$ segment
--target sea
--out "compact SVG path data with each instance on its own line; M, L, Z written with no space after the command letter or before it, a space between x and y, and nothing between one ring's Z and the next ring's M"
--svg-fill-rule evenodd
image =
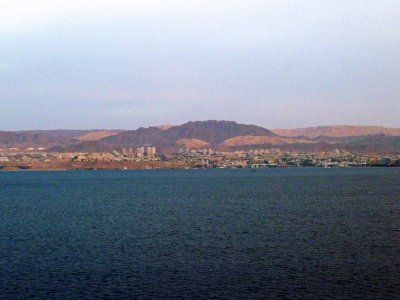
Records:
M0 172L0 299L395 299L400 297L400 168L360 168L338 169L306 168L275 169L149 170L85 171L34 171Z

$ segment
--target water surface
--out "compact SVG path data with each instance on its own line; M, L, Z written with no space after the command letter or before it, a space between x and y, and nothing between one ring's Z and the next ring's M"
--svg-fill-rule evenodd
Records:
M306 169L217 170L72 171L58 172L0 172L0 298L15 299L30 298L178 298L306 298L396 298L400 290L400 169Z

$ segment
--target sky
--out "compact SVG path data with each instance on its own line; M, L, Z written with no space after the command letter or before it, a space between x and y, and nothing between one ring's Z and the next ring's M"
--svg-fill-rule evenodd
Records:
M291 0L202 0L181 1L175 0L0 0L0 130L47 129L132 129L163 124L180 124L192 120L229 120L271 128L291 128L324 125L380 125L400 128L400 0Z

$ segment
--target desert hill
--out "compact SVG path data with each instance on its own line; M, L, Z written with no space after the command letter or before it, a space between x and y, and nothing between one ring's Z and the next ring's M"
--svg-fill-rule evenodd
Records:
M303 128L289 129L274 129L273 132L278 135L286 137L303 137L313 139L324 137L331 138L355 137L358 136L379 135L394 136L400 136L400 129L396 128L388 128L381 126L320 126L316 127Z
M119 146L124 146L136 147L141 146L154 145L160 147L167 147L171 145L170 141L161 135L164 131L156 127L152 127L146 128L141 127L140 129L129 131L124 131L116 135L107 137L100 140L101 141L108 145Z
M99 140L106 137L116 135L120 133L122 131L120 130L100 130L96 131L91 131L86 134L83 135L78 137L77 139L81 141L94 141Z
M237 136L249 135L258 136L277 136L267 129L254 125L247 125L241 124L231 121L221 121L211 120L209 121L203 121L189 122L179 126L175 126L163 132L161 135L172 141L176 141L183 138L202 140L212 145L216 146L218 145L227 139Z
M139 128L135 130L64 130L0 132L0 149L18 148L22 150L29 148L44 148L49 151L60 152L92 152L109 151L125 147L156 146L158 151L173 152L180 148L211 148L223 150L236 150L256 148L278 147L283 150L310 151L327 151L338 148L356 152L365 152L400 153L400 129L375 126L323 126L310 128L288 129L278 129L271 131L261 126L240 124L232 121L222 121L211 120L207 121L197 121L175 126Z
M188 139L185 138L177 140L176 144L180 147L184 148L199 149L209 148L210 146L210 144L204 141L196 139Z
M166 150L173 150L182 147L191 147L195 148L204 147L217 147L227 139L238 136L245 135L272 137L276 137L276 135L267 129L254 125L247 125L241 124L231 121L219 121L211 120L209 121L203 121L189 122L178 126L174 126L164 130L157 127L141 128L131 131L124 131L115 135L106 137L97 141L104 143L104 148L108 148L112 146L117 147L127 147L154 146ZM80 149L85 149L85 141L84 143L70 147L69 150ZM88 149L92 149L93 144L88 144Z
M67 146L75 142L78 137L88 134L91 131L85 130L33 130L31 131L0 131L0 148L9 148L13 147L18 148L27 148L31 147L38 148L40 147L47 148L58 146Z
M164 130L168 130L169 128L174 127L174 125L165 124L157 126L157 128L158 128L164 131Z
M235 147L255 145L276 145L295 144L299 144L303 143L306 144L317 143L310 140L303 139L289 138L282 137L258 136L253 136L249 135L247 136L238 136L225 140L220 146L227 147Z

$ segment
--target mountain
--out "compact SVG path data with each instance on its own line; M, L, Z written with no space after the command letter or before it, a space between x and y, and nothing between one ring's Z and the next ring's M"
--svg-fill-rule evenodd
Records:
M163 131L158 128L154 127L147 128L140 128L136 130L132 130L122 131L118 134L110 135L100 139L93 141L81 141L80 143L76 143L65 148L64 152L85 152L108 151L114 149L119 149L125 147L134 147L155 145L158 147L166 147L170 144L168 140L163 139L159 134Z
M0 149L18 148L22 150L29 148L44 148L56 152L96 152L118 150L124 147L131 147L152 146L157 147L159 152L173 152L180 148L210 148L229 151L259 148L277 147L285 151L329 151L337 148L362 153L400 153L400 129L375 126L323 126L310 128L288 129L278 129L271 131L261 126L240 124L233 121L222 121L210 120L202 121L188 122L182 125L157 127L139 128L135 130L64 130L34 131L0 132Z
M69 146L65 147L53 147L48 149L47 151L52 152L72 152L70 153L77 152L90 152L107 151L111 151L115 148L114 147L107 145L103 142L99 140L94 140L96 141L86 141L82 143L73 144Z
M376 153L387 153L400 154L400 136L389 136L382 134L377 135L372 135L357 137L352 137L351 141L336 144L342 148L355 153L369 153L367 154Z
M319 126L317 127L291 129L275 129L273 132L284 137L299 138L309 139L317 143L327 143L334 147L344 149L356 153L400 153L400 145L398 141L400 140L400 128L389 128L381 126Z
M96 141L106 137L116 135L122 131L120 130L99 130L95 131L91 131L86 134L83 135L78 137L77 139L81 141Z
M111 145L132 147L147 146L168 147L174 144L170 141L161 135L166 132L156 127L152 127L146 128L141 127L139 129L131 131L124 131L116 135L107 137L100 140L107 145Z
M278 135L286 137L303 137L312 139L323 138L323 137L330 138L336 138L353 137L373 135L400 136L400 129L396 128L388 128L380 126L320 126L316 127L303 128L289 129L274 129L273 132Z
M164 131L165 130L170 129L168 128L174 127L174 125L165 124L161 125L160 125L156 127Z
M132 131L124 131L118 134L106 137L99 140L105 147L127 147L152 146L166 150L173 150L180 147L199 148L217 147L227 139L243 135L261 136L270 137L276 137L276 135L267 129L254 125L247 125L241 124L231 121L219 121L211 120L209 121L203 121L189 122L178 126L174 126L164 130L157 127L142 128ZM85 142L81 145L77 145L69 149L85 149ZM94 145L88 143L88 152Z
M250 135L255 136L277 136L267 129L254 125L247 125L241 124L231 121L221 121L211 120L209 121L203 121L189 122L179 126L175 126L163 132L161 135L172 141L176 141L180 139L195 139L204 141L214 146L218 145L227 139L238 136Z
M183 138L176 141L176 144L181 148L200 149L208 148L212 146L208 143L204 141L196 139L187 139Z
M237 136L226 140L219 146L226 147L238 147L242 146L261 145L277 145L302 144L306 144L317 143L311 140L292 138L277 137L275 136L271 137L269 136L253 136L250 135L246 136Z
M31 147L38 148L46 148L58 146L67 146L75 142L77 142L77 138L86 134L91 131L85 130L33 130L31 131L0 131L0 148L9 148L13 147L22 149Z

